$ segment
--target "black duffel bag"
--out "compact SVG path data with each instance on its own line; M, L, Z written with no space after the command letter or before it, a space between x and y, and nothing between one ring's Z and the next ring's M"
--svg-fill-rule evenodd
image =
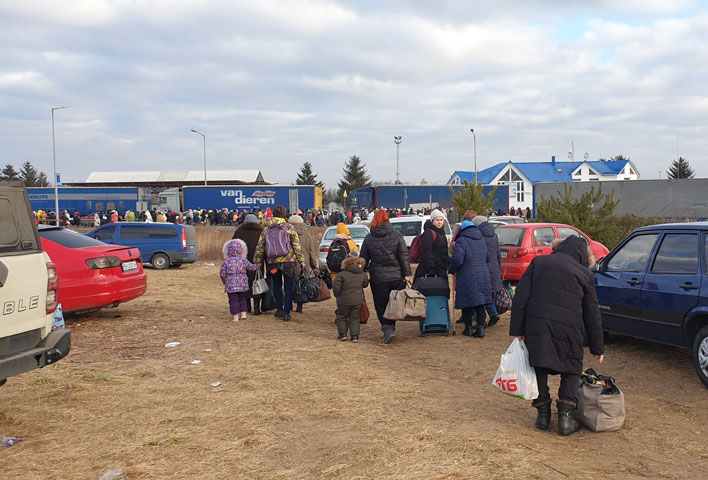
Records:
M413 288L427 297L430 296L443 296L449 299L450 295L450 289L447 276L443 277L433 276L425 276L414 279Z
M320 288L316 282L312 279L314 278L302 275L293 283L293 302L297 304L310 302L318 297Z

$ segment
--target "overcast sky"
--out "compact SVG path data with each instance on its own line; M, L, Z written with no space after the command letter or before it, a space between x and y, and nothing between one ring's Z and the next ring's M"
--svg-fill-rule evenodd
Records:
M708 5L698 0L508 0L497 2L402 0L325 1L273 0L244 1L116 0L0 0L0 167L29 161L52 177L51 107L72 106L55 112L57 166L64 181L83 181L91 171L128 170L202 170L202 138L189 130L205 133L208 169L260 169L267 181L291 184L303 163L310 160L319 179L334 186L351 154L361 157L374 181L394 181L396 170L395 134L404 137L400 147L401 181L445 182L455 170L474 170L472 127L474 131L479 171L499 162L565 160L573 144L577 161L587 152L591 160L622 154L631 158L644 179L657 179L678 155L687 158L699 177L708 177Z

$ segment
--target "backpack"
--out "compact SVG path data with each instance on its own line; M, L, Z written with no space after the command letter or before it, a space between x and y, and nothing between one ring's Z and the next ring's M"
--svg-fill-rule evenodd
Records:
M350 252L349 246L346 240L336 238L330 246L326 261L329 270L333 272L341 272L342 270L341 265L342 261L346 259Z
M422 238L423 234L418 234L420 235L415 236L411 244L409 254L411 263L419 263L422 259ZM436 232L432 231L433 237L433 242L435 242L437 238Z
M268 227L265 240L265 251L268 259L270 260L288 255L291 250L289 235L285 222L281 224L272 224Z

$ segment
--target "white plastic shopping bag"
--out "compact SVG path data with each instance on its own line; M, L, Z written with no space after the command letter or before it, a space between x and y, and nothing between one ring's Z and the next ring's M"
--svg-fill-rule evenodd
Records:
M529 363L528 351L523 340L514 339L504 355L502 355L499 367L491 384L496 387L503 393L516 397L528 400L532 400L538 397L538 389L535 371Z

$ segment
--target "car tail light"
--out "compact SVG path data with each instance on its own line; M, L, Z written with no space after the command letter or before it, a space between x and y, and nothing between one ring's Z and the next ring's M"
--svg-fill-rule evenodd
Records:
M528 250L525 248L519 248L516 252L515 251L514 258L516 258L524 256L528 254Z
M46 313L49 314L53 312L56 308L58 300L57 296L58 282L58 272L55 264L51 262L47 262L46 265L48 275L48 279L46 301Z
M319 251L325 253L329 252L329 245L324 245L319 248Z
M105 257L99 257L85 260L90 269L94 270L98 269L102 269L116 267L121 265L121 261L118 257L110 256Z
M183 228L181 232L181 236L182 242L183 250L186 250L187 247L186 238L185 228Z

